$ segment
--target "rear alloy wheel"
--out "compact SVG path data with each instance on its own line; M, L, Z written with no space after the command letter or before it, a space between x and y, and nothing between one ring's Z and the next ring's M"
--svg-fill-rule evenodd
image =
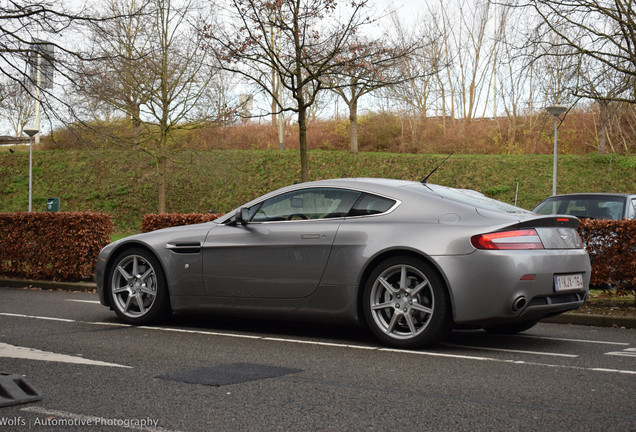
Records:
M537 324L539 320L528 320L526 321L509 323L497 325L489 326L484 328L487 332L495 334L514 334L522 332L527 330L531 328Z
M414 348L435 343L447 336L451 326L451 309L445 287L439 275L429 265L415 258L398 256L386 260L379 264L371 274L366 284L364 294L364 308L366 321L373 333L383 342L389 345L404 348Z
M114 261L115 265L111 269L107 280L109 284L108 291L110 295L111 305L118 316L124 321L131 324L147 324L159 321L166 318L170 311L167 286L162 268L156 258L148 252L142 249L130 249L119 254Z

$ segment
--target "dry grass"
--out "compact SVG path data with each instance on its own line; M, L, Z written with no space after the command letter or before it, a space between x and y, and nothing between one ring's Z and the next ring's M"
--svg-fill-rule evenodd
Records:
M358 124L359 138L359 151L364 152L423 153L447 154L452 152L466 154L550 154L553 150L553 118L545 113L511 118L505 117L467 121L448 118L422 118L411 116L399 116L393 113L371 113L359 116ZM175 147L198 150L217 149L266 150L279 148L277 129L266 118L259 121L249 121L231 126L211 126L194 130L183 129L175 132ZM91 149L122 148L122 140L117 140L115 132L120 131L130 134L131 130L120 122L100 123L57 131L46 140L50 148L77 149ZM569 113L559 127L559 153L579 155L598 151L598 115L592 110L576 110ZM308 129L308 144L310 150L348 150L350 127L347 117L328 120L317 120L310 123ZM636 154L636 140L625 140L617 136L610 136L610 143L614 151L623 154ZM284 125L284 149L298 149L298 128L296 122Z
M577 312L581 313L606 315L629 316L636 316L636 297L633 295L618 295L613 291L591 290L589 298L584 305Z

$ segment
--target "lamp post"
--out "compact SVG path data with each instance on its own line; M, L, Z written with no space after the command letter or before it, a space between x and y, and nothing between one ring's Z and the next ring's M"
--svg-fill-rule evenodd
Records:
M553 160L553 176L552 195L556 195L557 187L556 188L557 182L557 139L558 121L558 117L562 114L566 112L567 108L561 105L552 105L545 108L547 112L548 112L554 116L554 137Z
M39 133L39 129L33 128L27 128L23 131L30 137L29 160L29 200L28 211L31 212L32 210L32 159L33 137Z

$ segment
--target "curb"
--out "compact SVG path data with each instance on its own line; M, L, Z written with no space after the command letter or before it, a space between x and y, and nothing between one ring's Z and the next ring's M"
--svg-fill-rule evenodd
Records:
M56 290L79 291L93 291L97 289L96 283L92 282L62 282L21 279L8 279L0 278L0 287L21 288L38 288Z
M636 328L636 316L599 315L597 314L585 314L574 312L567 312L556 316L542 319L541 322L594 326L599 327ZM38 288L56 290L81 291L94 291L98 288L95 282L59 282L34 280L6 279L0 278L0 287L21 288Z
M600 327L606 327L629 328L631 329L636 328L636 317L632 316L609 315L591 314L586 314L574 312L567 312L560 315L542 319L542 322L593 326Z

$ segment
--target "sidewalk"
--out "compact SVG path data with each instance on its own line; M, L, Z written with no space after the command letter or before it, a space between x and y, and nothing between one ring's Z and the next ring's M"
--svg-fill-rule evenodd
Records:
M636 328L636 316L596 315L598 314L585 314L572 311L542 320L544 322L583 325L602 327ZM0 278L0 287L26 288L28 287L55 290L82 291L90 292L95 291L97 287L95 283L91 282L82 282L76 283L28 280L8 279Z

